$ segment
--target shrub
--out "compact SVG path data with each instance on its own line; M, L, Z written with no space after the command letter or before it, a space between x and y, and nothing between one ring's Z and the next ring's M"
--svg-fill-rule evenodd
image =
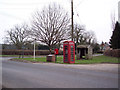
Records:
M116 57L120 57L120 49L115 49L111 50L106 50L104 53L104 55L109 56Z
M2 55L20 55L24 53L24 55L33 55L34 54L34 50L23 50L25 51L21 50L2 50ZM49 50L36 50L36 55L48 55L49 54ZM64 53L61 51L59 51L59 55L62 55ZM51 53L54 54L54 50L53 49Z

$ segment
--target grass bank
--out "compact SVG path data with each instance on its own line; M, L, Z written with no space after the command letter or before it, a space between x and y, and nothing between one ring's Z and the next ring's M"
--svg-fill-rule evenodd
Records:
M117 63L115 64L120 63L120 57L119 59L114 57L110 57L102 55L103 56L94 56L92 60L75 60L75 64L91 64L104 63ZM22 61L22 60L26 61L35 62L46 62L46 57L38 57L40 58L36 58L35 60L32 58L22 58L24 59L20 58L19 60L19 58L15 58L15 60ZM58 56L57 58L57 62L56 63L64 64L63 63L63 57L62 56Z

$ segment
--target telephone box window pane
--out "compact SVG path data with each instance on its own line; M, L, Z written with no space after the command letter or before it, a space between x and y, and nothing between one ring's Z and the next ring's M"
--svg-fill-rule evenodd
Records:
M68 61L68 46L65 46L65 61Z
M74 49L72 45L71 48L71 61L74 61L74 54L73 56L74 52L73 54Z

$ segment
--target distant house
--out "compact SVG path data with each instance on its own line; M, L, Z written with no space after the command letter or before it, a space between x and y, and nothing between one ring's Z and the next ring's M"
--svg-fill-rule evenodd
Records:
M104 52L106 50L110 49L110 45L106 42L104 43L103 41L100 45L100 51Z

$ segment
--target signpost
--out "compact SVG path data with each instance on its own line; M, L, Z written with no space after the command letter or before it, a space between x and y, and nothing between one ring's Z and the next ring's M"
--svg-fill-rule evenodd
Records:
M35 59L35 48L36 38L34 41L34 61Z

